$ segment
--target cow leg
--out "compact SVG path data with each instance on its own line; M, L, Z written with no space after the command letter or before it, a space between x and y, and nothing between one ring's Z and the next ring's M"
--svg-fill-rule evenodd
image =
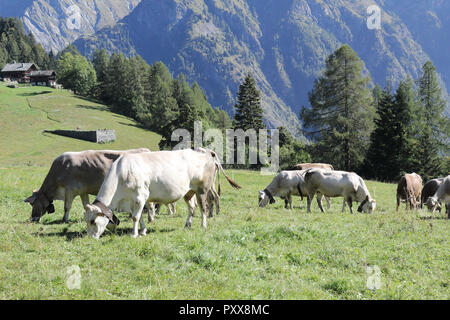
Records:
M352 200L353 199L349 198L347 200L349 207L351 215L352 213L353 215L352 206Z
M148 211L148 222L150 223L154 221L155 217L155 204L151 202L152 203L148 203L149 208L150 207Z
M323 197L323 195L321 195L317 194L316 196L316 200L318 204L319 208L321 208L322 212L324 212L323 207L322 201Z
M141 198L138 198L135 203L135 206L132 213L133 227L132 238L137 238L139 234L142 235L146 235L147 230L146 229L142 214L143 209L146 201ZM140 224L141 229L139 233L138 232L138 224Z
M212 190L214 198L214 200L216 208L216 215L219 215L220 211L220 197L216 191L214 190Z
M63 222L65 223L69 223L69 215L70 211L73 201L74 197L72 193L70 192L65 192L64 203L64 213Z
M89 195L87 194L81 194L80 197L82 202L83 208L88 204L89 204Z
M346 212L345 211L346 201L344 197L342 208L342 213Z
M311 206L312 198L314 198L308 195L307 198L307 213L311 213Z
M202 215L202 226L203 228L207 228L207 193L198 194L197 192L197 199Z
M292 198L291 194L288 194L287 198L286 198L288 202L289 206L289 209L292 209Z
M192 217L193 217L195 212L196 206L194 203L195 202L190 200L194 197L195 197L195 193L193 191L189 191L184 197L184 199L188 207L188 217L185 226L186 228L190 228L192 224Z
M400 199L398 195L397 198L396 212L398 212L398 210L400 203Z
M321 198L320 199L321 195L320 197L318 193L316 196L316 198L317 202L320 209L323 214L324 212L324 210L322 205Z
M215 201L215 197L213 193L212 189L210 189L207 194L207 199L208 215L211 219L213 216Z
M327 210L330 210L331 206L331 202L329 197L325 197L327 204Z
M175 212L175 203L169 203L167 206L168 210L170 215L173 216Z

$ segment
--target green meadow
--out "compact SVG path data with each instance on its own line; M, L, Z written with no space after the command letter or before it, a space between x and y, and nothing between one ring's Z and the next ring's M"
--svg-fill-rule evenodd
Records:
M375 214L341 213L342 199L333 198L331 209L324 213L320 212L314 199L311 213L306 213L306 202L294 197L294 210L287 210L280 199L263 209L257 206L258 191L265 188L274 177L260 175L258 171L226 170L243 189L234 191L222 178L221 214L208 219L208 229L202 229L198 210L191 229L183 228L188 213L186 205L179 201L175 216L169 216L164 206L153 224L147 224L148 235L137 239L131 237L132 222L127 213L118 213L121 223L115 233L107 232L98 240L87 238L81 201L75 198L69 224L62 223L63 203L56 200L54 214L44 216L39 224L29 222L31 207L22 201L40 186L54 158L62 152L89 149L125 149L144 146L156 151L159 136L139 128L132 120L109 112L105 106L77 97L66 91L37 88L10 89L0 86L0 299L450 299L450 272L449 223L444 213L430 214L424 210L405 212L404 205L395 213L395 197L396 185L366 181L371 194L378 201ZM118 142L102 145L41 133L46 129L106 129L116 129ZM71 266L80 267L80 288L69 289L72 277Z

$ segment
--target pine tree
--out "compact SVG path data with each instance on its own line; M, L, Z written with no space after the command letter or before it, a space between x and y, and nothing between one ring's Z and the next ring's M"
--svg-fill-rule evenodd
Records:
M308 134L312 139L318 141L317 146L321 150L322 160L331 163L336 167L349 171L358 169L363 162L369 144L369 140L373 125L374 110L372 100L372 96L369 89L370 77L363 74L363 63L349 45L343 45L326 59L326 69L321 77L315 81L313 90L309 95L311 109L302 108L300 115L304 123L304 127L312 129Z
M365 168L364 172L368 177L383 180L388 180L391 175L390 171L394 161L393 162L390 144L391 134L391 129L393 128L394 110L394 100L389 84L387 88L380 93L376 93L377 106L376 104L376 116L374 120L375 128L371 134L371 142L365 161ZM379 165L381 163L384 165Z
M110 57L109 56L104 49L100 50L96 50L94 54L92 62L96 73L98 85L96 95L99 99L106 102L108 98L106 94L107 74L110 60L109 62Z
M418 140L418 149L416 154L421 174L424 179L428 179L436 176L442 173L447 174L443 169L444 159L442 155L448 155L449 149L449 118L443 115L445 104L441 97L441 89L438 83L435 68L429 60L424 65L422 69L422 75L418 80L418 84L419 112L422 116L417 120L417 125L420 129Z
M238 102L235 106L236 113L234 117L233 125L235 129L239 128L245 131L249 129L254 129L258 133L258 129L266 129L263 120L263 112L260 99L260 94L256 87L255 81L249 73L245 79L243 83L239 87L238 96L237 98Z

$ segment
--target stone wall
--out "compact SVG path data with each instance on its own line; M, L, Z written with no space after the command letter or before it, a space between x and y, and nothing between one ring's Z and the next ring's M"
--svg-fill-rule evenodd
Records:
M117 140L116 139L115 130L111 130L103 129L105 130L88 131L66 130L55 130L51 131L45 130L47 132L58 135L78 139L98 143L102 144L103 143L113 142Z

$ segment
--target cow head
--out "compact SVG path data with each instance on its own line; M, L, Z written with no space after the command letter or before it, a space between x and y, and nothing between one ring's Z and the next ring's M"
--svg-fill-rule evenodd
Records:
M425 203L427 207L430 212L434 212L436 210L441 210L441 206L437 198L433 197L429 197Z
M32 208L31 221L34 222L39 222L41 217L46 213L48 212L50 214L55 212L55 207L54 209L53 201L47 198L44 194L44 193L37 191L39 190L34 190L32 195L23 201L31 204Z
M270 201L270 205L271 204L275 203L275 200L271 194L266 188L265 190L259 191L258 201L259 205L259 207L265 207Z
M376 208L376 200L372 199L368 196L366 196L366 197L361 203L358 208L358 212L363 212L368 213L370 214L374 212Z
M88 235L94 238L98 239L103 233L110 222L109 218L105 216L100 208L96 205L86 204L84 217L87 224L87 231Z

